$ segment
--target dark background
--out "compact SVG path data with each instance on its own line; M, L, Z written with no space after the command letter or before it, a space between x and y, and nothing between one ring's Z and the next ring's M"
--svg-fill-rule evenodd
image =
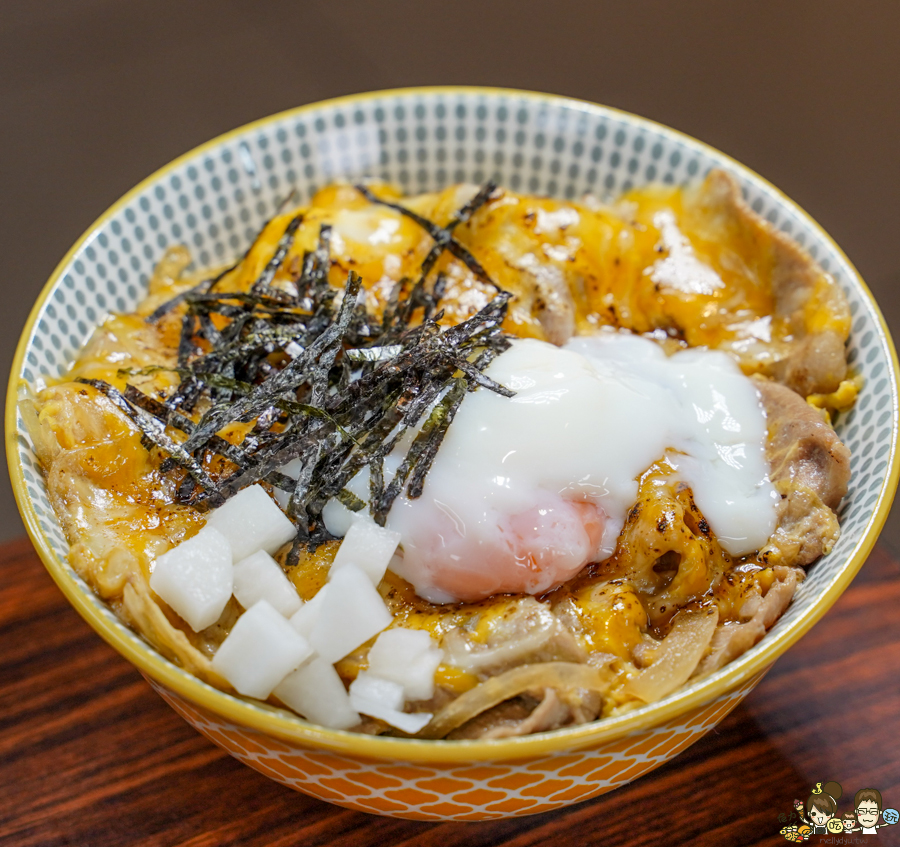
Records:
M0 1L0 193L0 355L6 372L30 305L63 253L103 210L137 182L174 157L226 130L279 110L338 95L390 87L454 83L514 87L569 95L629 110L684 131L734 156L776 184L817 219L845 250L874 291L896 336L900 331L900 214L900 5L894 0L800 0L756 2L709 0L593 2L516 0L449 0L445 2L362 2L113 0ZM0 490L0 541L23 532L6 478ZM900 552L900 510L891 518L883 539Z

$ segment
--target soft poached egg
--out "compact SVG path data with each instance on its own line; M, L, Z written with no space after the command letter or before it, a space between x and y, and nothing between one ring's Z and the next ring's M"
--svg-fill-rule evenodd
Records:
M481 388L465 398L427 476L420 498L397 497L385 525L401 535L402 554L390 567L412 584L419 595L435 603L478 600L498 593L542 593L575 576L587 564L611 556L628 510L637 498L639 475L664 455L686 484L725 551L739 557L763 546L775 528L777 495L768 476L765 415L755 386L726 354L705 349L684 350L669 357L656 342L625 332L607 331L573 339L562 348L535 339L518 339L485 373L517 393L510 399ZM354 515L334 499L323 514L329 531L343 537ZM385 481L390 481L415 434L411 433L385 461ZM368 472L364 470L347 486L362 499L368 495Z

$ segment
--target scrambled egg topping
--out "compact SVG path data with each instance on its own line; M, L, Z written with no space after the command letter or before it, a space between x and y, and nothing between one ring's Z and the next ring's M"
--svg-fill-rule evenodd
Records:
M669 346L712 346L732 352L747 373L773 373L806 338L835 336L841 347L849 332L849 314L830 277L806 263L804 297L790 301L779 288L780 263L800 260L770 228L741 214L726 214L709 186L687 189L656 186L632 190L612 206L592 200L565 202L501 192L453 233L499 285L515 294L505 328L512 333L562 343L571 335L609 324L651 334ZM143 320L159 305L198 280L184 272L190 257L182 247L169 252L151 282L148 297L135 314L108 316L65 377L40 391L28 414L37 417L37 451L47 472L50 495L70 540L72 563L94 588L165 653L220 685L207 663L237 612L231 608L217 626L197 635L186 628L150 593L147 581L154 558L200 528L203 516L173 502L169 485L133 427L97 391L72 381L78 377L102 379L121 389L127 380L162 397L177 384L177 376L151 366L174 366L181 322L177 312L152 325ZM721 621L738 621L748 597L766 595L774 581L773 571L755 562L735 563L721 550L689 495L662 462L646 472L614 556L539 600L570 621L576 643L558 649L605 656L632 670L643 666L677 611L693 603L715 604ZM321 223L333 225L331 283L341 288L350 269L362 276L369 307L378 313L400 279L414 280L434 241L416 222L394 210L372 204L350 185L322 188L311 201L276 284L298 270L305 251L315 249ZM473 604L435 606L417 597L409 585L389 572L380 589L400 626L425 629L438 639L461 632L467 651L490 650L523 598L504 595ZM456 324L484 306L495 291L446 250L432 271L447 276L443 323ZM248 290L270 259L295 210L270 220L242 263L219 284L222 290ZM860 385L839 368L822 378L808 402L828 411L850 408ZM407 207L442 224L472 195L464 185L403 200ZM324 584L337 541L304 558L288 575L306 601ZM458 695L477 684L479 675L445 664L438 670L438 685ZM364 647L338 664L343 675L350 679L366 664ZM383 199L400 199L394 188L382 184L371 188ZM238 444L245 428L235 427L224 435ZM149 369L144 377L125 376L121 369Z

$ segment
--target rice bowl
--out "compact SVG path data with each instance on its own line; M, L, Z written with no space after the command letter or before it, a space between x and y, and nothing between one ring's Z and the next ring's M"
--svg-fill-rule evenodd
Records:
M202 264L233 251L226 236L229 216L235 238L236 215L226 213L218 223L206 192L223 197L230 212L241 202L249 220L265 217L292 171L301 192L342 172L349 176L384 171L402 185L424 186L449 181L455 161L468 180L488 175L500 152L508 151L498 167L501 182L534 185L532 190L565 195L601 185L612 191L643 175L678 182L700 176L712 165L724 166L740 180L751 203L778 226L789 227L840 281L855 309L850 355L867 379L857 410L838 423L858 469L843 511L844 536L831 554L816 565L789 612L763 642L722 671L664 701L598 725L505 741L453 743L452 749L437 749L429 742L355 737L320 730L279 711L241 701L204 686L164 661L110 617L63 564L65 546L44 503L27 447L14 441L10 460L25 521L52 573L81 612L164 691L167 699L232 751L297 788L358 808L417 817L490 816L538 811L597 794L631 778L682 748L737 702L769 664L833 602L864 559L887 512L896 481L895 442L895 364L892 347L877 310L846 259L808 219L758 178L706 147L644 121L585 104L511 92L436 90L350 98L277 116L218 140L164 169L114 207L62 263L33 314L14 371L14 382L56 370L80 343L97 314L79 302L106 273L103 303L133 305L139 296L134 274L148 273L154 260L137 255L138 231L157 234L147 252L157 259L163 242L192 239ZM411 781L425 780L431 771L459 771L472 761L492 762L496 772L484 781L503 780L512 759L558 756L607 746L616 761L604 775L588 768L571 785L543 798L536 791L501 809L505 800L491 795L475 805L434 797L412 804L380 791L338 794L290 763L293 755L314 762L323 748L340 755L341 766L353 770L358 756L396 761L445 762L447 767L423 768ZM433 142L421 145L434 172L410 173L408 164L420 148L407 149L397 139L414 137L421 128ZM239 737L260 739L260 733L290 742L295 752L253 752ZM547 168L529 168L514 142L517 131L534 151L531 167L544 149L556 150ZM54 317L72 327L67 352L53 350ZM110 269L123 266L126 240L132 245L129 262L144 267L116 283ZM166 201L190 184L195 198L182 214ZM298 150L311 176L301 177L295 159ZM448 127L452 136L470 139L445 148ZM15 418L8 420L8 439L15 430ZM240 169L248 154L254 167ZM234 171L236 188L225 188ZM503 142L497 141L504 126L509 128Z

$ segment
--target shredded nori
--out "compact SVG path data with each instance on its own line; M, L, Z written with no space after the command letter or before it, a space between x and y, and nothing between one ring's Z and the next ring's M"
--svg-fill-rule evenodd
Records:
M475 212L489 200L497 188L496 183L488 182L470 201L453 215L449 223L442 227L399 204L380 199L364 185L356 185L357 190L371 202L391 208L414 221L430 235L435 243L421 266L421 279L423 281L445 248L467 266L478 278L500 290L481 265L469 251L453 237L453 231L456 226L469 220Z
M299 530L289 560L331 538L322 519L322 509L333 498L355 512L365 508L381 526L403 488L411 499L420 496L429 470L452 421L467 393L482 387L508 397L514 394L482 373L511 344L501 327L512 295L502 290L451 233L494 195L495 185L488 183L442 227L397 204L382 201L361 185L357 188L372 202L391 207L416 221L436 242L423 262L418 281L398 281L379 321L366 310L360 294L363 280L351 270L342 292L329 284L331 227L322 224L316 249L305 254L298 273L284 264L304 216L292 218L265 268L247 293L212 290L240 262L161 305L147 320L155 323L177 308L184 308L176 367L120 372L120 376L149 375L160 369L176 372L181 382L168 396L151 397L130 383L122 393L102 380L80 380L102 392L136 425L145 444L164 456L159 470L172 476L177 500L203 509L216 507L248 485L264 481L288 496L286 511ZM442 329L439 306L447 281L440 272L429 285L429 273L445 248L499 292L482 310L458 325ZM383 460L402 442L409 445L395 475L386 486ZM368 503L346 489L349 481L368 466L370 485ZM224 428L240 423L251 425L238 445L222 436ZM297 458L300 469L295 479L279 469Z

